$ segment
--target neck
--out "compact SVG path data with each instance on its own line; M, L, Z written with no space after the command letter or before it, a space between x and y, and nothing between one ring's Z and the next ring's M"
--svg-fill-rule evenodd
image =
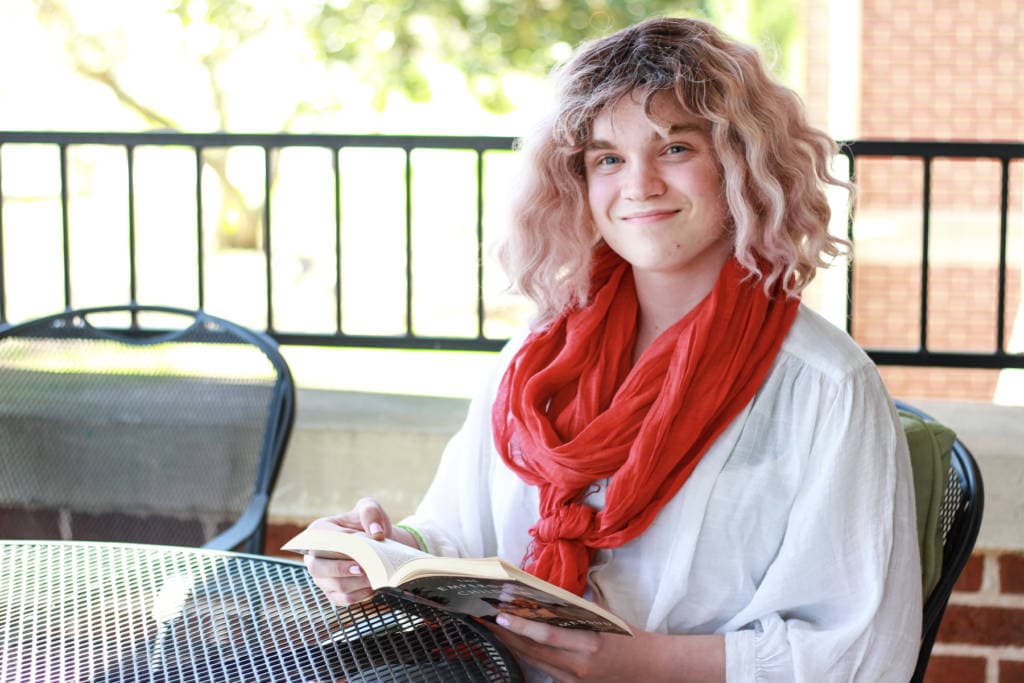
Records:
M708 259L692 270L684 273L671 273L633 272L639 307L636 341L633 356L634 363L660 334L680 320L702 301L711 291L725 262L731 255L731 248L716 259Z

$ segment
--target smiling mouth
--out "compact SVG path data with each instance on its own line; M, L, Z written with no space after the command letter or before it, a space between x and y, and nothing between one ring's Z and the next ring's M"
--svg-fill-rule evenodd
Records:
M666 210L655 210L632 213L621 217L621 220L632 223L645 223L656 222L673 216L679 212L675 210L664 209Z

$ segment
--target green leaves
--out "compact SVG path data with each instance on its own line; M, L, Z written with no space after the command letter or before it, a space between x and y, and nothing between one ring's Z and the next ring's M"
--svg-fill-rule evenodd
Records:
M432 99L428 74L433 63L452 64L464 74L468 88L487 109L499 113L513 108L506 91L506 78L513 74L542 78L570 55L575 46L651 16L702 16L727 25L739 23L757 43L768 47L777 71L784 71L791 47L798 36L800 0L776 0L768 4L745 0L293 0L287 4L270 0L164 0L145 11L164 18L166 27L177 27L192 59L206 72L220 127L230 127L226 94L232 89L229 68L239 54L277 43L269 38L288 34L288 45L306 44L309 57L328 69L338 65L370 86L375 107L384 109L389 93L398 92L416 103ZM123 22L95 31L89 18L104 11L89 0L34 0L40 19L61 28L79 66L89 63L91 72L102 71L109 82L118 82L119 64L138 57L122 53L118 46L135 27ZM296 112L313 102L323 102L325 93L309 93L294 105ZM346 92L338 92L336 104L345 105ZM198 66L182 64L181 70Z
M484 106L494 111L505 111L511 106L505 95L502 77L512 71L542 77L569 54L573 45L658 14L699 15L702 3L697 0L660 1L638 0L423 0L414 3L407 0L324 0L308 21L309 34L325 59L343 61L380 89L398 89L415 101L429 99L430 92L420 64L426 56L457 65L466 75L467 84ZM387 31L390 44L383 50L381 37Z

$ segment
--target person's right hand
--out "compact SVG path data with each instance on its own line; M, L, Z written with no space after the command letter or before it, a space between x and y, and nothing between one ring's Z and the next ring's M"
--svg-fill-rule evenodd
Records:
M306 554L304 561L316 585L323 591L330 602L336 605L345 606L370 598L374 592L360 566L351 559L328 559ZM418 543L409 532L393 527L388 515L374 499L364 498L359 501L353 510L339 515L320 518L310 524L309 528L328 528L337 530L362 531L375 540L389 538L418 549Z

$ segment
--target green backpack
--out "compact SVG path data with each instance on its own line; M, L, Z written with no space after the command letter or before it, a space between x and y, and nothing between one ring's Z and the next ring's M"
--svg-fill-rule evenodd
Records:
M903 410L898 410L907 439L912 467L916 501L918 538L921 558L923 595L927 597L938 582L941 572L943 556L943 536L939 518L951 462L951 452L956 436L952 430L934 421Z

